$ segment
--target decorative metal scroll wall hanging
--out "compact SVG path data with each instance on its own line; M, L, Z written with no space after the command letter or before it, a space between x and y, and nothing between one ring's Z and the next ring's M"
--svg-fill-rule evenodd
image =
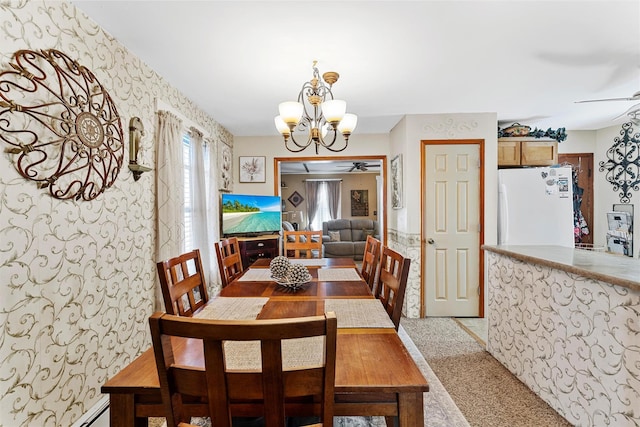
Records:
M614 140L614 145L608 149L606 155L608 160L599 162L600 171L606 171L606 178L613 186L614 191L620 190L619 196L622 203L629 203L632 196L631 190L638 191L640 182L640 158L639 154L640 146L640 133L633 134L632 123L624 123L620 132L623 138L617 137Z
M0 140L9 145L4 151L12 155L17 170L25 178L37 182L38 188L47 189L52 196L59 199L93 200L113 184L122 166L124 155L124 142L121 121L115 106L107 91L91 71L60 51L51 49L38 51L20 50L14 53L15 63L11 63L12 70L0 73Z

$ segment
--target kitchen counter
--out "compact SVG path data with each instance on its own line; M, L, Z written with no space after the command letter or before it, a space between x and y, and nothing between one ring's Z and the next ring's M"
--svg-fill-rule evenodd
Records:
M621 255L556 246L517 246L501 245L495 246L483 245L484 250L512 257L519 260L533 263L557 269L589 278L640 291L640 260L634 258Z
M640 331L640 260L624 256L556 246L500 246L485 246L488 331L487 351L573 425L631 427L640 427L640 413L637 409L640 393L640 347L637 342Z

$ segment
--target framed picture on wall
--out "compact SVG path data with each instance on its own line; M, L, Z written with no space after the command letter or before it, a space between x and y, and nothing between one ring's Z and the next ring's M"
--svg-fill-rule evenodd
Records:
M298 207L304 200L304 198L296 191L294 191L287 200L295 207Z
M266 172L265 168L266 158L265 156L239 156L239 183L262 183L266 182Z
M369 216L368 197L368 190L351 190L351 216Z
M224 143L220 143L220 153L219 157L220 165L219 164L220 172L220 176L219 189L223 191L230 191L231 187L232 179L232 151L231 147Z
M399 154L393 158L390 165L391 169L391 194L392 208L397 209L402 208L403 204L402 165L402 154Z

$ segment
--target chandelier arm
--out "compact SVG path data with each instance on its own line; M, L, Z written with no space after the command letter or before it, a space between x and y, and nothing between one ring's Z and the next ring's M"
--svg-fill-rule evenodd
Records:
M336 141L338 132L334 128L333 132L334 132L332 141L331 142L327 144L324 139L325 138L320 137L320 141L316 144L316 151L318 151L318 146L321 145L330 151L335 152L340 152L346 149L348 144L348 138L345 138L344 142L344 146L341 148L332 148Z
M331 141L332 142L327 143L324 138L320 137L320 141L323 146L329 149L330 149L331 145L332 147L336 141L337 137L337 133L338 133L335 129L331 129L331 130L333 133L333 137Z
M313 117L312 116L307 109L308 105L305 103L303 103L303 115L301 119L301 122L304 122L302 121L309 123L310 125Z
M300 122L305 122L311 128L313 127L313 123L316 123L318 127L321 127L326 121L323 114L319 104L314 104L309 101L309 97L318 97L324 99L324 97L317 92L319 91L315 91L310 88L306 98L301 90L298 98L298 102L302 103L303 109L303 115Z
M308 99L307 98L308 94L313 94L314 90L312 86L309 82L305 82L307 83L304 83L298 95L298 102L302 103L304 107L309 102L304 100Z
M330 97L331 100L335 99L334 98L332 91L329 87L323 85L318 87L318 93L316 93L324 99L322 100L326 100L326 97Z
M309 137L305 145L297 142L295 139L293 132L292 131L289 138L285 138L285 145L288 150L294 152L300 152L307 148L311 143L313 138ZM297 148L291 148L290 143L290 142L294 142L293 143Z
M306 146L303 147L298 149L290 147L288 143L290 141L286 140L288 141L285 141L285 146L290 152L297 153L302 151L307 148L306 147Z
M303 117L299 123L291 131L291 137L293 141L298 147L304 146L295 141L294 133L296 128L300 133L307 133L309 138L304 147L308 147L312 138L311 135L311 131L312 125L310 119L307 117Z
M347 145L346 145L339 149L334 149L327 146L324 147L330 151L335 152L340 152L344 151L347 147Z

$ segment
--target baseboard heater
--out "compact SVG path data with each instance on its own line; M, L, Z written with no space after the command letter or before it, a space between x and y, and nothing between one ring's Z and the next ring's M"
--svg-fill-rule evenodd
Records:
M72 427L109 427L109 415L108 411L109 407L109 396L104 396L72 425Z

